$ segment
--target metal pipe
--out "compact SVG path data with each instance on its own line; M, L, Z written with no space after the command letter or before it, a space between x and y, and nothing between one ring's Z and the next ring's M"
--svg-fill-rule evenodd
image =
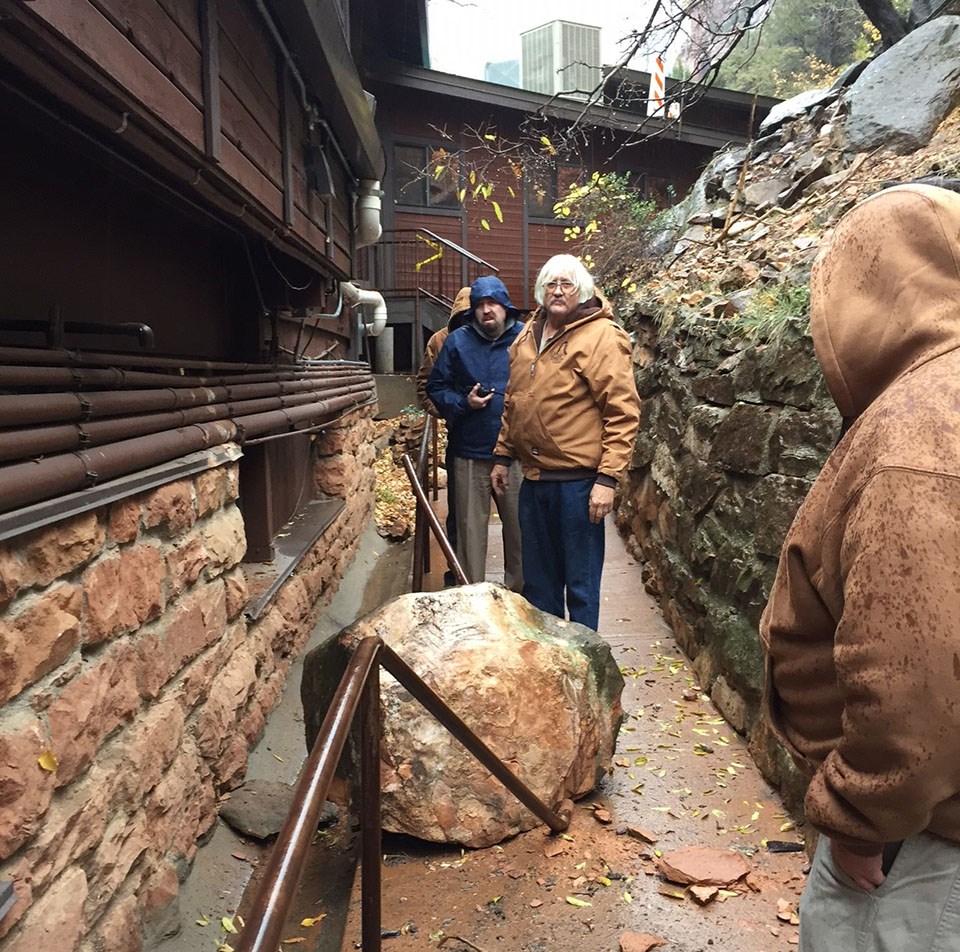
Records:
M99 391L79 393L30 394L0 394L0 426L20 426L39 423L53 423L167 410L285 394L322 390L312 378L228 386L177 389L171 388L130 391ZM356 384L366 386L371 380L370 374L345 376L335 379L338 385Z
M72 391L86 388L107 390L168 387L181 388L197 388L307 379L333 379L357 374L355 368L326 367L322 365L306 366L289 366L283 370L210 377L126 371L115 367L105 369L66 367L8 366L0 365L0 388L7 389L34 387L58 388Z
M275 952L281 942L287 915L302 873L307 852L316 830L319 817L347 738L353 717L359 705L363 688L377 662L384 643L376 636L362 639L353 654L339 684L310 754L302 770L293 794L293 806L279 833L237 946L237 952Z
M210 422L298 406L316 402L317 393L322 392L327 399L353 393L358 399L370 393L373 384L364 386L360 384L300 394L280 395L253 400L213 404L185 409L127 417L10 430L0 433L0 462L30 458L71 451L202 422Z
M437 517L429 503L428 497L418 479L412 463L408 454L404 454L401 460L406 471L419 506L423 508L424 515L440 546L450 568L457 577L459 584L470 584L462 567L443 530Z
M16 463L0 467L0 512L4 512L63 493L81 489L200 450L232 441L236 433L235 424L224 421L194 425L166 432L117 442L96 449L50 457L41 461Z
M305 406L234 418L241 443L248 439L274 432L286 423L286 428L293 429L299 423L318 423L318 418L355 405L361 402L358 395L348 395L327 400L322 400ZM372 393L372 387L364 393Z
M243 371L260 372L273 369L280 370L290 370L296 365L205 361L194 357L158 357L141 355L74 351L67 349L32 348L24 347L0 347L0 362L55 364L73 366L114 366L119 362L132 367L156 367L173 369L192 368L208 372L221 371ZM333 366L338 365L369 369L368 365L361 361L334 360L326 362Z
M380 663L410 694L525 806L555 832L562 832L569 827L573 804L563 800L553 811L537 797L429 686L384 642L380 652Z

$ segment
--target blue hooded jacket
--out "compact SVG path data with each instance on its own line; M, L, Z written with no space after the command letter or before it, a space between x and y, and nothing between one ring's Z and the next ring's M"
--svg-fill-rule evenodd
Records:
M516 317L520 312L512 306L503 283L496 277L477 278L471 289L471 302L474 306L483 298L492 298L507 309L506 329L497 340L491 340L481 332L473 321L451 332L444 344L427 381L427 393L447 423L450 448L455 457L493 460L493 450L498 438L504 406L504 394L509 378L509 349L524 325ZM494 390L493 398L483 410L471 410L466 397L476 383Z

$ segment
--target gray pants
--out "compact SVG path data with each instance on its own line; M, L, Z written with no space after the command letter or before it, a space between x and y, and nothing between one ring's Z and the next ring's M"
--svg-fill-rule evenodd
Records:
M800 905L800 952L960 952L960 845L926 834L920 834L905 840L883 884L871 893L865 892L838 868L831 855L828 838L821 836Z
M475 583L485 581L491 496L495 502L501 520L504 555L504 584L513 591L521 593L523 586L520 534L518 512L518 497L521 478L519 466L516 462L511 466L508 492L502 497L493 495L490 475L494 464L492 460L479 460L456 457L454 461L457 498L456 502L457 556L470 582Z

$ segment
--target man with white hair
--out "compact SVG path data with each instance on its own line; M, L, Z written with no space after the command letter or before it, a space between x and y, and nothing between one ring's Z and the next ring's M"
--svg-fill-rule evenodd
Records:
M494 455L498 463L490 473L496 493L508 490L510 462L519 459L524 477L520 490L519 511L523 558L524 596L539 609L570 619L597 630L599 618L600 584L604 553L604 518L612 509L619 476L629 463L639 422L639 403L634 381L629 336L614 320L609 303L597 296L592 278L577 257L563 253L546 261L535 283L535 297L539 307L510 349L510 374L501 429Z

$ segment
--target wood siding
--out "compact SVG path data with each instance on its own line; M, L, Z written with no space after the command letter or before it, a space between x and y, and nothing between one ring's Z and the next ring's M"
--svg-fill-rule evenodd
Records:
M211 174L225 175L242 199L266 221L274 221L278 234L291 233L316 260L326 259L338 276L348 277L352 269L351 218L352 192L343 169L331 153L330 162L335 181L335 197L328 203L308 187L304 152L310 133L299 95L284 76L283 61L253 4L242 0L220 0L212 5L216 15L216 104L205 104L201 0L34 0L24 22L40 22L92 67L86 68L100 75L102 102L115 100L114 90L130 97L143 111L143 115L167 130L166 147L195 167L198 180L205 176L212 156ZM213 117L215 142L210 147L204 127ZM285 182L285 161L289 168Z
M477 153L477 131L494 134L511 142L519 138L518 124L524 114L471 99L377 83L372 85L378 100L378 123L387 153L386 206L385 220L388 228L425 228L444 235L497 268L517 307L533 308L533 281L541 266L551 255L576 250L563 239L564 222L549 219L551 198L545 208L525 209L523 183L517 179L505 162L484 162L483 181L494 188L486 201L467 180L460 183L467 190L462 208L454 215L451 210L397 205L393 177L393 148L399 144ZM599 128L580 153L586 170L628 172L642 190L648 186L659 195L682 195L709 160L713 150L696 144L665 139L651 140L624 147L622 134ZM504 221L498 221L492 201L498 202Z

